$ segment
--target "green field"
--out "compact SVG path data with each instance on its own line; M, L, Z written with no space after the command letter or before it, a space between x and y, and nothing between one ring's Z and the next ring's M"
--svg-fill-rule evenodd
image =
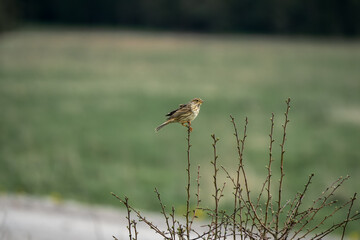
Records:
M109 193L129 196L136 207L154 210L158 209L153 187L158 187L165 203L181 209L185 203L186 129L180 125L169 125L156 134L153 129L164 120L166 113L194 97L201 97L204 101L199 117L193 122L192 151L193 174L196 165L201 164L201 189L204 204L209 204L212 186L210 162L212 158L211 134L215 133L220 139L218 146L219 162L231 170L235 168L237 159L234 137L229 115L235 116L241 129L246 115L249 119L248 136L245 152L245 163L254 192L259 188L266 172L271 112L275 113L275 168L278 164L285 98L292 97L285 166L286 176L284 186L290 195L302 189L310 173L316 173L309 198L314 198L327 186L340 176L351 175L351 179L338 191L337 199L347 200L355 191L359 191L360 171L360 42L353 40L335 40L231 35L227 36L102 30L24 30L6 33L0 36L0 192L5 193L21 193L53 196L93 203L119 204Z

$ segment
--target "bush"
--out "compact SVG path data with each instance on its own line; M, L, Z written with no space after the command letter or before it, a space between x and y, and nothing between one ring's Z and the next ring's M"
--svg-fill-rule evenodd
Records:
M283 197L284 163L286 136L287 127L289 122L290 98L286 102L286 107L282 138L280 145L281 150L280 157L280 173L279 184L275 186L272 175L273 151L274 114L272 114L269 138L269 158L267 168L267 173L260 192L256 198L251 195L246 170L243 163L243 155L247 133L248 121L246 117L242 138L239 135L235 119L230 115L234 131L238 156L238 163L234 176L224 167L220 168L225 172L233 187L233 210L229 212L220 208L219 202L224 196L225 183L220 184L218 177L219 166L216 145L219 140L215 134L211 135L213 142L213 159L211 163L214 169L213 178L214 191L212 196L214 203L213 208L201 208L200 203L200 165L197 172L197 183L195 196L196 200L196 207L190 206L191 195L190 188L191 176L190 172L191 165L190 156L191 142L190 144L191 130L190 125L187 132L187 172L186 195L187 193L185 219L176 219L174 206L168 214L159 192L155 189L162 213L165 219L166 229L162 230L151 222L137 210L130 205L127 197L122 198L112 193L127 209L127 215L129 239L134 240L138 239L138 233L136 227L137 221L141 221L145 223L163 238L171 240L180 239L245 239L302 239L306 237L310 239L322 239L336 230L341 230L341 239L343 239L349 222L360 220L359 211L353 212L354 203L356 199L356 193L346 202L339 205L337 200L333 200L334 194L349 177L340 177L320 194L309 206L304 206L303 201L315 174L310 175L303 189L291 199L284 201ZM210 220L202 233L194 229L193 224L198 211L206 212ZM345 212L346 218L334 223L326 225L338 212ZM326 209L329 213L320 218L316 217ZM131 212L135 213L137 220L132 220ZM277 194L274 198L271 193L273 188Z

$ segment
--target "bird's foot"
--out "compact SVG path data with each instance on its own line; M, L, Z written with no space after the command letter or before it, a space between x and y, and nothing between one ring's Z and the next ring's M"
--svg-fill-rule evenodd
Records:
M187 122L185 123L181 123L181 125L188 128L191 133L193 129L191 126L191 122Z
M188 123L188 126L187 126L190 132L192 132L193 128L191 126L191 122L190 121L186 123Z

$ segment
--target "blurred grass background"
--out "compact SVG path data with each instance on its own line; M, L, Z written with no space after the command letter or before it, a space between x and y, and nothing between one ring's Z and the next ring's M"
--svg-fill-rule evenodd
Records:
M285 167L286 177L284 184L288 197L301 190L310 173L316 173L308 198L312 199L340 176L351 175L351 179L339 191L336 197L344 201L359 189L360 174L360 43L356 40L347 40L241 35L216 35L156 32L123 31L107 29L38 29L34 28L8 32L0 37L0 192L5 193L20 193L55 196L87 202L119 205L109 192L128 196L137 208L157 210L158 204L153 189L158 188L165 203L181 209L185 205L186 129L179 125L170 125L156 134L153 129L165 120L165 114L196 96L205 100L198 118L193 122L191 157L195 180L196 165L201 164L201 193L204 204L210 204L212 184L211 170L212 150L210 134L215 133L220 139L218 146L219 162L231 171L237 164L236 148L229 114L235 116L241 133L245 115L249 118L248 136L245 152L245 163L254 192L260 188L266 172L271 112L275 112L275 160L274 167L278 166L285 99L292 97Z

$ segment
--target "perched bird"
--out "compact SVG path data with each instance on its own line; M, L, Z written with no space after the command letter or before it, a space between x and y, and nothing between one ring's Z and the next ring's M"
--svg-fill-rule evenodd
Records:
M165 126L171 123L175 123L177 122L188 128L192 131L191 125L191 121L193 121L197 116L200 110L200 107L203 102L204 101L199 98L195 98L186 104L181 104L178 109L172 111L165 116L168 116L167 120L155 129L156 133L158 131ZM189 125L184 125L187 123Z

